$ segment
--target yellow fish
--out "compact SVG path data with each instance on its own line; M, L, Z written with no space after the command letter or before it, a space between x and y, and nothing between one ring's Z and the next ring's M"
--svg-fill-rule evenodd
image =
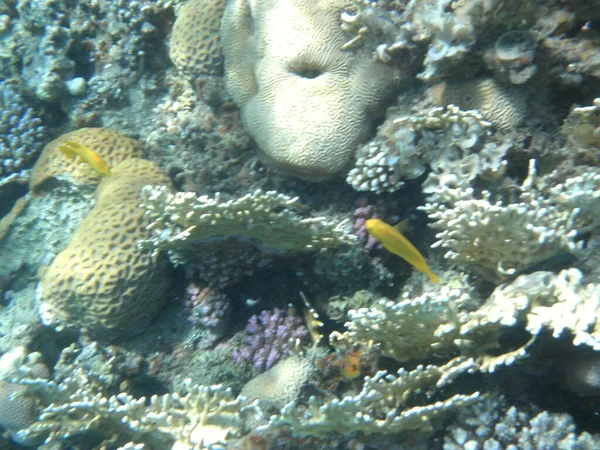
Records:
M97 152L82 144L72 141L67 141L67 142L60 144L58 148L63 153L69 158L79 157L80 161L84 162L91 166L95 171L102 175L107 176L111 173L108 165Z
M433 273L422 255L402 234L399 229L399 226L393 227L378 219L367 219L366 224L367 232L379 242L390 252L404 259L422 273L426 273L432 283L437 283L441 280L437 275Z

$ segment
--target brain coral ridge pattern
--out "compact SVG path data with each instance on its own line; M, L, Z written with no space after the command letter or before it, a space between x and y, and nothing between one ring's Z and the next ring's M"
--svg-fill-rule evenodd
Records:
M169 178L151 161L133 158L121 163L114 168L111 175L103 180L97 188L95 206L81 223L67 248L60 253L42 275L39 290L40 309L44 320L48 322L87 328L92 335L107 339L134 334L142 330L158 312L163 305L164 295L170 284L166 262L152 257L151 252L138 250L136 246L138 240L149 237L146 228L150 222L139 205L142 186L149 184L170 186Z
M170 41L169 52L172 61L182 73L193 78L205 75L221 75L223 61L220 40L220 31L221 19L225 6L226 0L189 0L181 8L174 24Z
M366 139L372 128L371 121L393 95L394 88L400 78L398 68L386 65L374 59L371 53L341 49L349 39L340 26L340 15L353 4L345 0L264 0L259 2L246 0L231 0L226 4L221 30L227 88L234 101L240 108L243 123L259 147L264 160L271 165L296 176L313 180L328 178L348 168L358 144Z
M129 158L141 158L143 154L142 147L140 143L115 131L103 128L82 128L75 131L64 134L47 144L44 148L39 158L34 166L30 180L30 189L35 192L40 189L43 184L50 179L65 173L71 176L73 180L79 183L97 185L102 177L91 167L77 158L69 158L58 148L67 142L72 142L83 145L94 151L111 167L115 166L122 161Z

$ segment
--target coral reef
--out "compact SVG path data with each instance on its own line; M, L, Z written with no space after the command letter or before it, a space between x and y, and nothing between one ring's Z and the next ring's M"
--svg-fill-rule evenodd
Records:
M310 379L314 372L312 357L308 356L293 355L280 361L268 370L258 375L244 385L240 393L241 397L245 398L248 403L257 400L264 405L279 409L296 400L299 395L301 389Z
M244 340L245 344L233 350L232 355L236 363L249 363L257 370L264 371L269 369L300 343L306 343L308 336L308 332L301 318L288 313L281 309L276 308L272 310L264 310L258 315L253 315L249 320L245 330L247 336Z
M226 295L217 290L206 287L202 288L195 283L190 283L186 289L185 307L189 309L191 321L216 330L223 327L228 320L231 309L230 301Z
M283 407L280 414L271 417L268 424L260 429L265 430L278 428L284 426L291 426L293 433L300 435L324 436L328 433L338 433L345 434L360 431L367 434L376 433L397 433L401 431L430 430L432 421L441 416L477 401L479 393L468 395L456 395L429 405L403 407L416 391L441 388L460 374L470 369L473 360L456 359L443 366L420 366L411 372L400 368L396 374L390 374L386 371L379 371L373 376L366 376L361 392L356 395L332 400L323 404L314 397L310 398L304 411L294 400Z
M89 0L0 0L0 429L0 447L85 450L418 449L501 449L598 448L598 394L600 390L600 106L597 89L600 69L597 2L497 0ZM406 272L410 267L377 248L364 226L373 217L390 224L409 218L408 236L424 254L441 282L434 285ZM83 162L63 155L65 143L98 168L105 161L102 178Z
M457 82L444 82L435 86L433 90L433 98L436 103L443 106L454 104L465 110L477 110L487 120L500 130L509 131L523 123L528 114L528 100L531 93L525 88L499 82L493 79L483 78Z
M600 308L600 284L581 284L582 273L575 269L570 269L557 275L547 272L536 272L530 275L524 275L507 285L498 287L480 308L474 309L473 295L465 278L460 276L446 280L451 287L442 287L440 292L429 292L413 299L406 293L397 301L382 299L370 307L350 310L348 314L350 321L346 323L347 331L343 334L331 334L332 342L361 343L374 343L380 347L383 355L402 361L417 360L424 356L438 356L451 355L457 352L475 359L474 367L481 371L492 372L502 365L510 365L527 355L527 349L543 330L549 330L556 339L567 331L573 337L573 345L585 345L595 350L599 348L597 315ZM508 349L501 355L497 350L504 327L512 327L523 323L525 328L532 336L522 347Z

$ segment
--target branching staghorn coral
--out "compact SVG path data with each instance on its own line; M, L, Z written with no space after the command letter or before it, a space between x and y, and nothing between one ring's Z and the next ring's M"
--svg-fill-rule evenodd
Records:
M426 192L440 183L455 187L468 187L470 181L479 175L494 174L504 170L503 157L511 146L511 142L502 142L493 137L489 131L491 123L486 121L478 111L472 110L464 111L453 105L446 107L437 107L430 110L427 114L414 116L394 115L388 118L378 130L377 137L359 150L355 166L347 175L347 182L359 191L392 192L401 188L406 180L418 178L430 167L432 171L423 186Z
M522 185L518 202L508 203L494 200L490 191L483 191L480 198L476 198L473 188L453 188L442 185L438 186L429 197L425 206L421 207L433 222L431 226L440 231L436 236L438 240L433 246L447 249L445 257L455 262L475 264L489 270L495 276L511 275L520 270L562 251L571 252L578 250L581 244L576 241L578 230L578 221L581 211L576 204L572 204L565 191L575 185L580 186L586 183L578 183L572 179L548 192L537 176L533 159L530 164L529 175ZM587 190L576 197L578 201L594 204L591 200L598 196L594 190Z
M153 221L149 227L153 232L153 237L140 243L141 247L158 250L168 250L172 260L176 262L182 259L178 252L194 242L232 237L251 243L267 251L304 251L335 247L354 242L355 236L343 231L343 223L335 224L323 217L302 218L295 210L304 207L294 198L272 191L265 192L258 190L235 200L222 202L219 194L212 198L188 192L171 193L161 187L146 186L142 191L142 204Z
M470 371L473 365L473 359L457 358L442 366L419 366L411 372L400 368L396 374L391 374L384 370L378 372L372 377L366 376L361 392L356 395L321 403L314 396L310 398L305 409L293 401L284 406L279 414L272 416L266 426L259 427L260 431L276 429L283 426L291 426L293 433L303 436L324 436L331 432L344 434L356 432L362 432L366 434L379 433L396 433L405 431L430 430L432 420L463 406L476 402L479 396L478 392L468 395L457 394L449 398L425 405L417 406L407 406L408 401L418 392L431 391L444 387L460 375Z

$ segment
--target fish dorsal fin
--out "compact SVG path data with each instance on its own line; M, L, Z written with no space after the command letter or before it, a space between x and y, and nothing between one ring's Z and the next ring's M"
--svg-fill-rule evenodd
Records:
M409 220L407 217L406 219L405 219L398 223L393 226L394 229L402 234L406 234L404 233L408 230Z

